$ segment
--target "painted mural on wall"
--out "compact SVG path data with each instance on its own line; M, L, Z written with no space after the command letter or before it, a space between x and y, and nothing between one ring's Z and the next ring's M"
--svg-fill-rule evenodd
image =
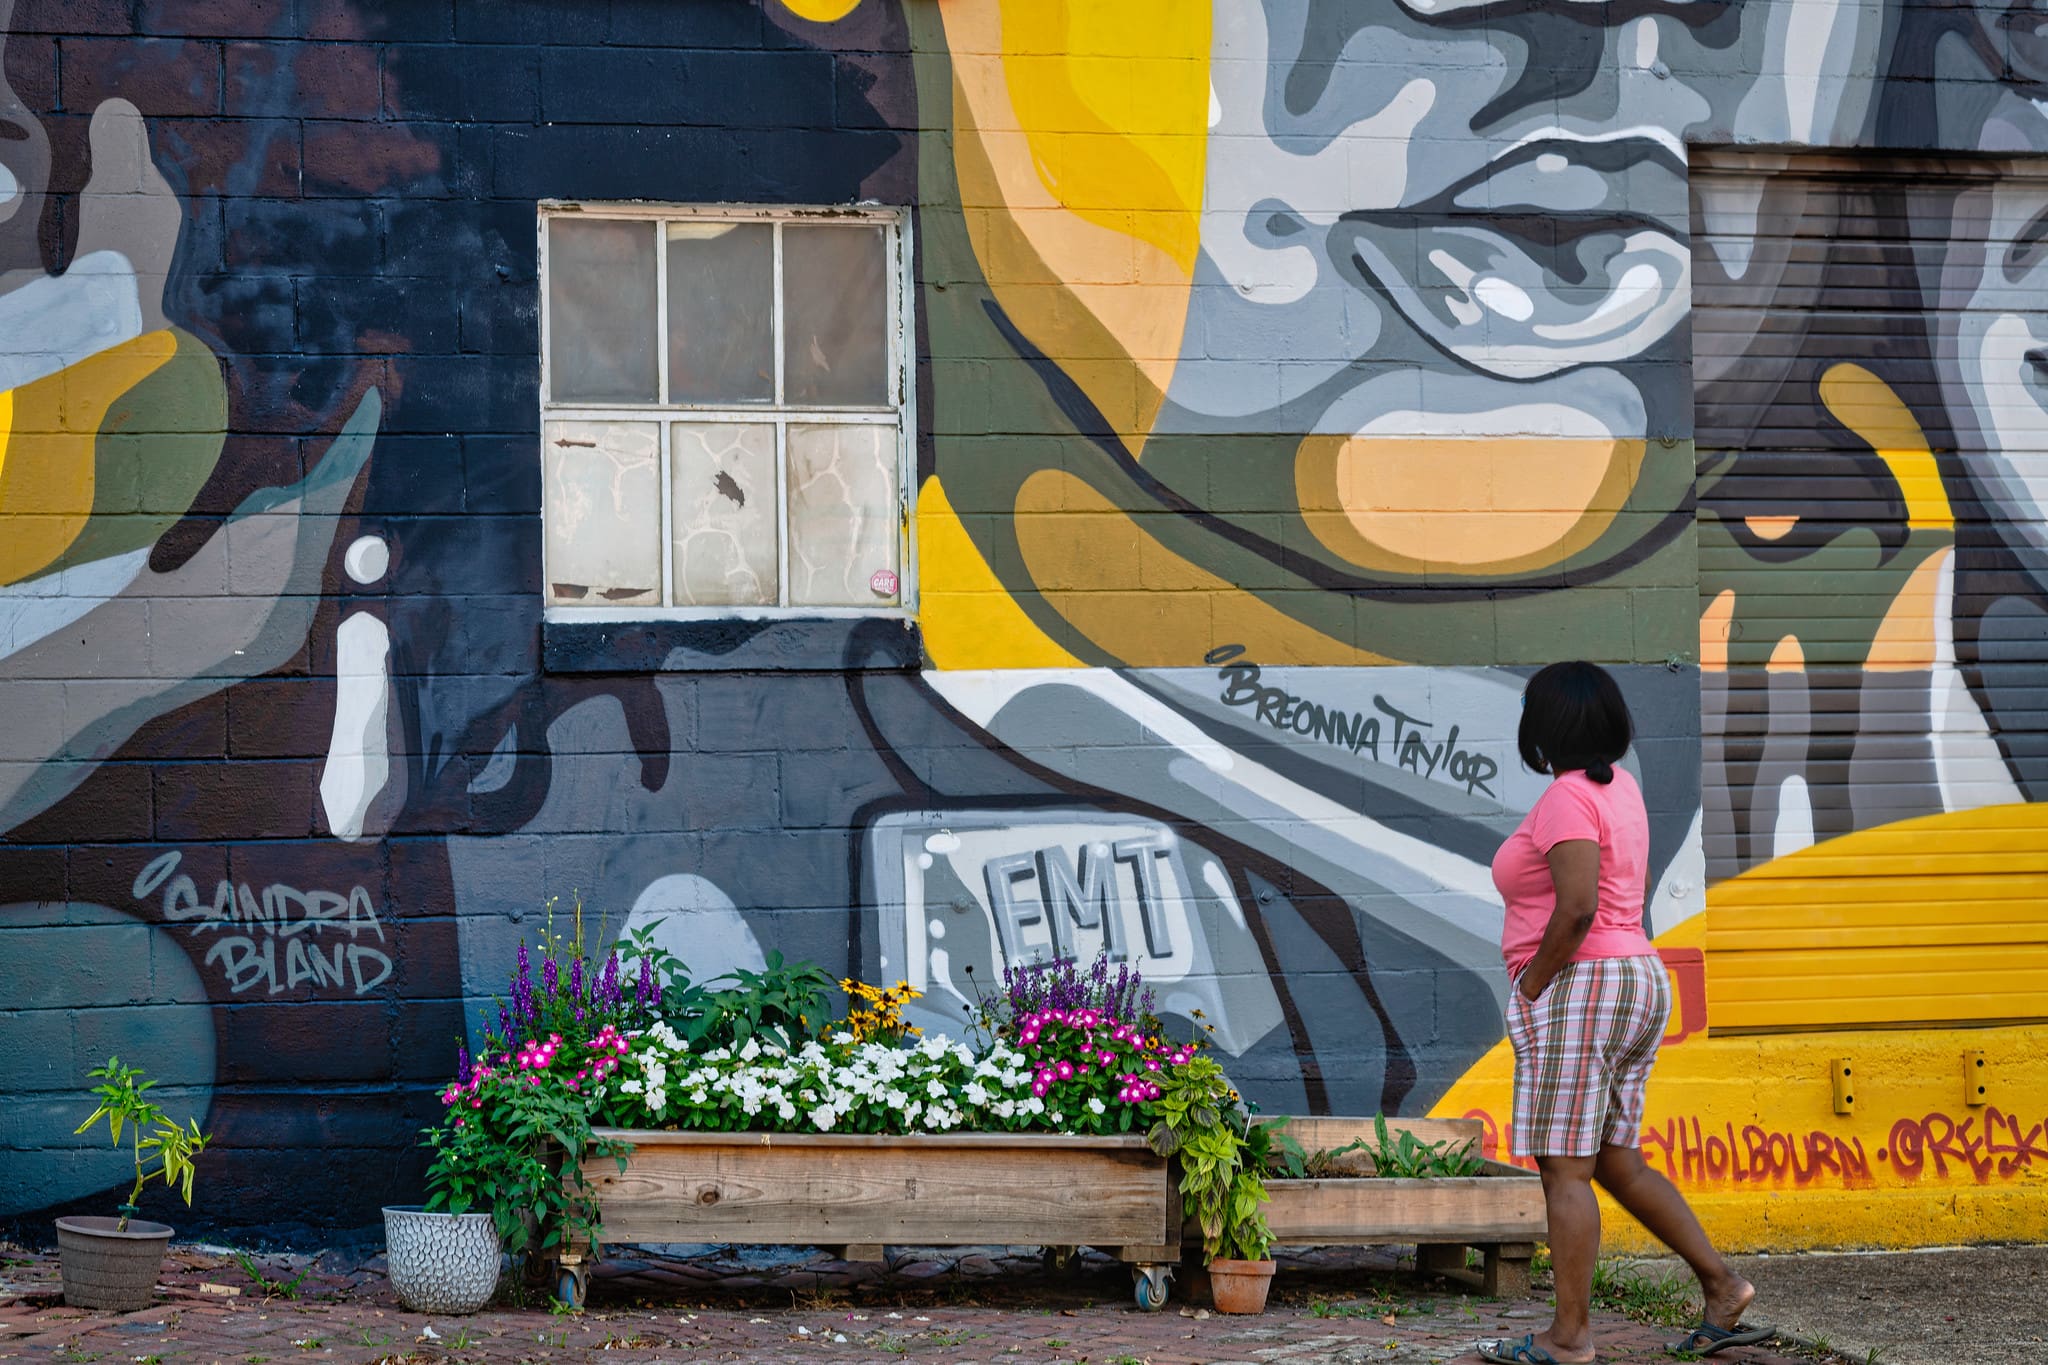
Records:
M429 1106L424 1086L552 894L658 932L704 972L782 952L921 987L926 1025L945 1027L1004 963L1105 949L1142 965L1170 1015L1213 1020L1234 1072L1269 1111L1500 1112L1499 909L1486 864L1542 786L1514 757L1517 695L1530 667L1569 654L1610 662L1635 706L1654 840L1650 922L1681 989L1664 1074L1720 1080L1777 1047L1789 1083L1816 1034L1731 1060L1722 1031L2048 1016L2019 966L2041 950L2041 903L2013 893L2013 850L2041 846L2048 618L2036 242L2048 139L2029 20L1993 5L1587 4L782 0L754 3L216 5L203 33L143 5L138 31L92 32L54 0L2 0L0 269L0 706L0 918L14 967L0 1009L36 1045L0 1064L0 1090L23 1096L0 1142L27 1172L0 1213L64 1208L114 1179L70 1146L69 1088L107 1050L158 1051L224 1136L220 1222L357 1221L412 1176L392 1152ZM752 629L657 629L638 652L593 655L542 619L535 204L541 200L915 205L919 321L918 657L888 620L844 628L828 658L772 658ZM1888 1188L2038 1182L2038 1119L2009 1104L1965 1131L1934 1089L1881 1120L1775 1115L1760 1079L1742 1099L1652 1098L1665 1165L1698 1189L1804 1185L1819 1171ZM1902 924L1954 959L1920 1015L1872 1014L1874 968L1797 1018L1774 992L1818 934L1896 940ZM1973 949L1929 920L1929 841L1966 859L1940 868L1997 929ZM1961 169L1739 154L1742 145L1994 153ZM264 1190L293 1158L344 1173L301 1211ZM1865 921L1833 919L1847 862L1891 873ZM1975 952L2006 955L1990 992L1963 987ZM1922 1032L1916 1078L1954 1047ZM2042 1066L2038 1032L2005 1043Z

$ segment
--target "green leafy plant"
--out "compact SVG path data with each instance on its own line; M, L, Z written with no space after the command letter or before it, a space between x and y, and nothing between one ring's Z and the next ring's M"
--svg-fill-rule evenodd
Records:
M600 1231L595 1194L582 1170L586 1156L615 1157L624 1171L628 1145L597 1137L592 1123L591 1098L578 1087L572 1087L551 1063L501 1072L479 1062L484 1079L466 1099L453 1104L442 1123L424 1131L426 1144L435 1154L427 1172L428 1210L462 1214L474 1209L491 1213L500 1236L515 1255L532 1247L551 1250L569 1240L597 1241Z
M693 983L686 964L653 942L659 919L624 936L623 958L636 982L643 975L659 985L651 994L653 1013L691 1044L704 1049L738 1046L753 1038L793 1048L822 1035L831 1017L829 996L836 983L821 967L809 962L788 962L779 951L768 951L761 971L738 969L704 983Z
M103 1082L91 1090L101 1100L96 1111L74 1131L82 1135L105 1117L113 1144L119 1146L124 1126L131 1129L136 1180L126 1203L120 1206L119 1230L126 1230L145 1185L153 1178L161 1179L167 1188L178 1189L189 1208L193 1199L194 1157L204 1150L211 1137L201 1133L195 1118L180 1128L147 1094L158 1082L143 1079L143 1070L124 1066L114 1057L88 1075Z
M739 968L707 984L696 1002L700 1012L677 1021L671 1013L670 1023L689 1040L710 1047L742 1044L754 1038L791 1048L820 1035L830 1018L829 995L836 983L818 965L807 962L788 963L779 951L768 951L761 972Z
M1261 1161L1253 1158L1254 1142L1270 1157L1274 1136L1271 1123L1257 1126L1270 1130L1259 1137L1250 1137L1250 1118L1219 1064L1205 1053L1163 1072L1156 1104L1159 1117L1147 1138L1157 1154L1180 1160L1182 1201L1202 1233L1206 1259L1265 1260L1274 1236L1259 1206L1268 1200Z
M274 1280L263 1274L258 1264L248 1252L238 1250L233 1253L233 1257L247 1278L266 1298L279 1297L289 1300L297 1300L299 1287L309 1276L311 1269L310 1265L288 1280Z
M489 1212L509 1251L555 1248L568 1239L597 1239L597 1202L581 1167L587 1156L617 1156L623 1170L626 1145L597 1138L592 1120L606 1084L628 1048L625 1031L661 1018L663 977L682 970L649 942L645 956L631 965L614 949L600 967L587 956L581 900L574 907L572 936L556 933L551 900L537 972L527 944L520 944L507 1000L475 1060L459 1049L457 1077L443 1092L444 1118L421 1134L434 1155L427 1172L428 1210L448 1213Z
M1427 1144L1407 1131L1391 1134L1384 1115L1375 1115L1375 1136L1358 1138L1339 1148L1318 1150L1298 1160L1284 1152L1266 1168L1288 1178L1343 1176L1421 1179L1482 1175L1486 1162L1477 1152L1477 1139L1454 1145L1449 1139ZM1371 1171L1358 1171L1343 1159L1361 1153L1371 1162Z

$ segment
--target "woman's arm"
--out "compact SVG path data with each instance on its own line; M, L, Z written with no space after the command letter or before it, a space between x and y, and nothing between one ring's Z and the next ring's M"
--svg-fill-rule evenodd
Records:
M1597 908L1600 853L1597 841L1573 838L1554 845L1547 856L1557 900L1535 956L1519 978L1518 987L1526 999L1534 1001L1570 961L1592 926Z

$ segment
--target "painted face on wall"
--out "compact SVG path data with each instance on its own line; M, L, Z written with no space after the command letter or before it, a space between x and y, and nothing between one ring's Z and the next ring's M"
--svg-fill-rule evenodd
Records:
M1507 576L1572 558L1593 544L1622 509L1656 511L1629 497L1643 471L1645 438L1689 436L1691 393L1686 365L1690 258L1685 141L1704 127L1803 140L1851 116L1820 77L1871 42L1869 8L1800 21L1788 4L1501 4L1440 0L1343 7L1273 0L1217 6L1201 249L1184 350L1158 424L1162 431L1302 432L1293 475L1305 508L1344 514L1310 519L1324 549L1365 571Z
M1109 429L1142 468L1141 490L1200 518L1211 539L1140 522L1224 582L1246 587L1327 640L1282 646L1304 662L1479 661L1509 628L1552 638L1564 619L1524 611L1510 624L1456 604L1456 593L1515 587L1662 582L1637 566L1686 534L1690 485L1688 141L1829 142L1862 128L1885 9L1754 2L1514 4L1421 0L1347 6L1268 0L1134 16L1129 36L1078 13L1025 17L1014 4L945 13L955 78L956 160L968 233L995 297L1027 345L1060 361L1082 429ZM1107 52L1126 36L1136 57L1113 62L1044 57L1043 26ZM1014 505L1019 513L1084 509L1086 499L1041 477ZM1045 534L1027 523L1019 555L1041 585L1061 556L1029 543ZM1402 618L1401 601L1432 607L1431 631ZM1184 660L1187 652L1156 645L1121 657ZM1149 510L1096 481L1120 511Z
M1948 334L1936 348L1960 462L1978 495L1994 513L2000 537L2025 566L2038 593L2048 587L2048 380L2041 365L2048 328L2038 303L2048 282L2048 179L2033 165L1986 161L1955 197L1934 318ZM1934 111L1942 138L1989 153L2026 152L2040 141L2048 117L2048 15L2030 5L1988 3L1962 8L1929 42L1938 71L1966 77L1936 85Z

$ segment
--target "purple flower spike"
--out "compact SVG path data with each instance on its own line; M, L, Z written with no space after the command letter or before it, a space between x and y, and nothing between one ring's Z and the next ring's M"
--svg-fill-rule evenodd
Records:
M617 953L614 949L608 957L602 976L602 988L609 1007L616 1007L620 997L620 984L619 980L620 960Z
M470 1058L467 1050L466 1045L458 1045L458 1082L467 1085L471 1068Z
M580 1001L584 995L583 964L582 958L578 958L571 964L568 993L571 998Z
M542 974L543 987L546 996L551 999L556 995L558 981L558 965L551 956L544 962Z
M644 1009L649 1005L649 968L647 963L643 961L640 965L640 969L635 985L635 1001L636 1007Z

